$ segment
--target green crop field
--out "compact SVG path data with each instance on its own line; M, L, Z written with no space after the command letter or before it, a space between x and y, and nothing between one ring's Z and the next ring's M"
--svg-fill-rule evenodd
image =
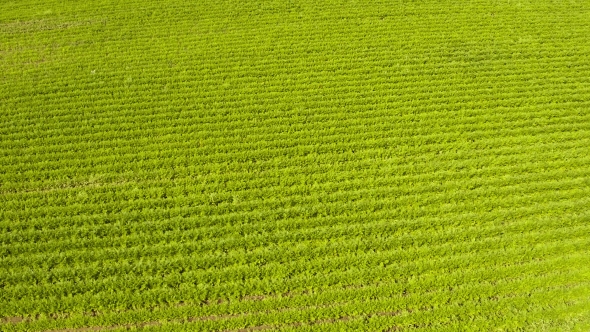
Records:
M341 331L590 331L590 0L404 0L392 1L330 0L180 0L4 0L0 2L0 330L69 332L133 330L160 331Z

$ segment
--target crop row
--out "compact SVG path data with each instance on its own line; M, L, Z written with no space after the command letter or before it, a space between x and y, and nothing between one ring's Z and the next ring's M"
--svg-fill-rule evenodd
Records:
M547 275L530 275L539 279L532 284L529 278L513 280L493 284L479 283L467 283L456 288L428 289L424 292L414 293L410 290L401 288L396 284L386 285L382 284L377 287L353 287L337 291L318 291L302 297L283 296L256 301L226 302L213 306L187 306L161 307L154 311L138 310L106 312L93 317L76 315L66 316L65 320L42 319L20 326L29 329L47 328L51 326L67 326L110 325L160 320L165 319L169 320L180 319L185 322L193 322L199 327L214 330L211 325L244 324L243 318L252 318L260 315L284 324L294 318L299 321L303 318L296 313L311 307L315 309L328 308L337 309L336 313L331 310L331 317L345 315L357 315L365 313L384 312L386 316L406 316L411 313L419 315L425 311L442 310L450 304L451 313L457 314L453 304L465 305L470 303L476 307L497 302L506 302L504 310L514 309L514 304L509 298L522 297L524 301L518 307L527 307L532 299L541 297L555 305L555 296L558 292L574 295L568 305L572 305L573 300L582 300L589 290L587 284L573 281L577 278L570 279L567 288L559 284L572 275L554 274ZM246 326L261 323L255 319L246 319ZM497 291L509 292L509 296L498 295ZM507 312L498 318L505 319ZM216 307L222 310L210 310ZM283 317L277 319L277 313Z

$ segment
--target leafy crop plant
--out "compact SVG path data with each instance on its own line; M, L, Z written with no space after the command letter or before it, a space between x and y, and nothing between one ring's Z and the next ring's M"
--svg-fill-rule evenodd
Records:
M71 332L141 329L148 331L416 331L589 331L590 322L590 2L541 0L403 1L305 0L199 1L21 0L0 2L0 330Z

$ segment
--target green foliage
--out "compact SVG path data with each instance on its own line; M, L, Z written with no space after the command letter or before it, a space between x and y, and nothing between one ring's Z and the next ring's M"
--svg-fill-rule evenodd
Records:
M89 327L110 331L131 329L220 331L255 330L357 330L504 331L587 330L590 325L590 114L590 3L583 1L308 1L47 1L26 0L0 3L0 331L83 331Z

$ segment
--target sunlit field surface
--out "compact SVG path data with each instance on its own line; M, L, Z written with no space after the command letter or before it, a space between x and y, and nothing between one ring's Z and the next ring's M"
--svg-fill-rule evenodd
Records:
M19 0L0 2L0 331L38 331L71 332L140 329L147 331L341 331L590 331L590 1L561 0L386 1L280 0L126 1Z

